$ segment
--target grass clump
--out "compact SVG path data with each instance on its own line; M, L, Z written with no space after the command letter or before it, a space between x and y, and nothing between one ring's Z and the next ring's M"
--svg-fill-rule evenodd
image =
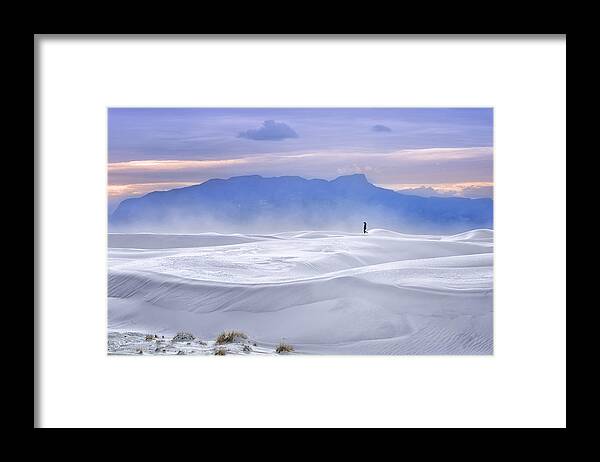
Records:
M242 332L236 331L225 331L218 336L215 342L218 345L233 343L240 340L244 340L248 338L247 335Z
M275 352L278 354L286 353L290 353L294 351L294 349L292 345L282 342L276 347Z
M214 355L222 356L226 355L226 350L223 348L219 348L215 350Z

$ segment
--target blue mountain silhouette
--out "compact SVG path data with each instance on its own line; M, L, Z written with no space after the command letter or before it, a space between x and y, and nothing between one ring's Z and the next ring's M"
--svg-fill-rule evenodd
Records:
M306 179L298 176L264 177L257 175L232 177L228 179L212 179L197 185L165 191L152 192L138 198L132 198L122 201L109 218L110 231L210 232L276 232L290 230L320 229L362 231L362 221L367 221L370 228L385 228L403 232L453 233L479 228L493 228L493 203L491 199L421 197L403 194L372 185L362 173L340 177L330 181L321 179Z

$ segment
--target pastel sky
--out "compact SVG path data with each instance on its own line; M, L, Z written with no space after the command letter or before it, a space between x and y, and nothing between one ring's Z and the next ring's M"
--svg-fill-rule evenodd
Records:
M379 186L420 195L431 195L473 197L492 197L492 182L493 110L489 108L465 108L455 109L433 108L317 108L273 109L233 108L111 108L108 112L108 179L109 209L125 198L142 195L153 190L165 190L204 182L209 179L254 174L266 176L297 175L307 178L331 179L351 173L364 173L369 181Z

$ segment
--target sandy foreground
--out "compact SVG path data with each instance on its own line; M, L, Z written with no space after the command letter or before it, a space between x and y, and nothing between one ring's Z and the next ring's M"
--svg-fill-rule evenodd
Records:
M481 229L451 236L402 234L375 228L367 234L313 231L258 235L204 233L195 235L150 234L108 234L108 352L114 354L214 354L217 348L224 348L227 354L273 354L280 341L293 345L296 354L493 354L493 230ZM214 340L225 330L242 330L249 338L223 346L215 345ZM193 340L173 343L173 338L180 330L193 334Z

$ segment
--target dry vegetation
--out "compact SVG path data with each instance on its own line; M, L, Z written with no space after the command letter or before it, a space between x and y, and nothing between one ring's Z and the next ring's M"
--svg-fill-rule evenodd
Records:
M218 336L215 342L217 345L221 345L235 342L240 340L244 340L248 338L247 335L242 332L236 331L225 331Z
M277 347L275 351L275 352L279 354L286 353L290 353L294 351L294 349L292 345L285 343L281 342Z

